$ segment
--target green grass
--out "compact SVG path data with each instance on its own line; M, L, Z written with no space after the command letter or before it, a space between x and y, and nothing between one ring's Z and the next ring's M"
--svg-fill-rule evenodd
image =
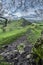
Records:
M3 62L1 62L0 65L12 65L14 63Z
M7 44L11 43L12 42L21 36L25 34L28 28L28 25L26 28L22 28L22 29L9 32L1 33L0 38L0 45Z
M33 44L35 44L35 43L40 36L41 34L42 29L43 31L43 25L42 27L43 22L41 23L37 23L23 27L21 26L22 22L22 20L18 20L20 21L14 21L16 22L13 21L7 25L6 30L6 32L3 32L1 28L2 26L1 24L0 27L0 49L2 46L3 45L9 44L13 42L20 37L24 35L27 35L27 40ZM11 65L13 64L9 64L5 62L2 62L1 65ZM20 49L22 48L20 47L19 47ZM40 26L40 24L41 24L41 25Z
M43 31L43 26L40 26L40 22L39 24L37 23L23 27L20 25L22 24L21 20L16 21L14 22L13 20L10 24L9 22L6 28L7 31L6 32L2 32L2 30L0 28L0 46L4 44L8 44L13 42L14 41L18 38L25 34L26 32L31 30L31 32L27 34L27 40L32 43L35 43L36 41L40 36L42 29ZM1 28L1 25L0 27Z
M27 38L33 45L35 43L40 36L41 34L41 30L33 29L35 30L31 30L31 33L29 33Z
M40 36L41 34L42 29L43 31L43 26L40 26L40 24L36 24L35 22L35 25L30 26L30 31L32 32L28 33L27 37L28 35L27 39L33 44L35 43Z

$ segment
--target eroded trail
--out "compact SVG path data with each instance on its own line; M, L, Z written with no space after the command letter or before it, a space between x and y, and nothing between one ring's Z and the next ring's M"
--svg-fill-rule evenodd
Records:
M4 52L8 52L9 50L9 52L15 50L17 45L21 44L25 44L27 47L27 45L32 46L30 42L29 43L26 36L23 36L21 37L14 42L8 45L4 45L3 48L4 48ZM0 51L1 51L1 50L0 49ZM3 50L2 51L3 53Z
M14 42L8 45L4 45L3 47L4 49L0 54L1 55L4 57L5 61L10 62L14 62L15 64L13 65L17 64L15 62L19 63L16 65L20 65L20 64L24 65L25 64L26 65L28 64L26 64L28 60L27 59L26 57L30 54L28 53L31 53L32 48L32 44L27 41L27 37L25 36L23 36L21 37ZM25 44L24 52L21 54L17 51L17 46L20 44ZM29 55L29 57L30 57L30 56ZM15 60L15 58L16 58L16 59ZM23 63L23 64L22 64L22 63Z

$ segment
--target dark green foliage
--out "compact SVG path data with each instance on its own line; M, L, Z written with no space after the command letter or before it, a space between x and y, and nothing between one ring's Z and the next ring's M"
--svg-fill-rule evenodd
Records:
M43 26L43 24L40 24L40 26Z
M0 17L0 18L4 19L4 23L1 19L0 22L1 20L0 24L3 25L2 28L3 32L7 31L5 29L5 28L7 25L7 19L3 17Z
M6 32L6 27L4 27L2 26L1 28L3 32Z
M4 28L5 27L7 26L7 19L3 17L0 17L0 18L4 19L4 23L1 19L0 22L1 20L0 24L2 24Z
M38 61L38 65L43 65L42 63L43 59L43 37L42 39L43 33L42 35L37 41L34 46L33 51L36 55L35 54L36 58L35 56L36 64ZM33 57L34 59L34 56Z
M43 31L42 30L41 35L43 35Z

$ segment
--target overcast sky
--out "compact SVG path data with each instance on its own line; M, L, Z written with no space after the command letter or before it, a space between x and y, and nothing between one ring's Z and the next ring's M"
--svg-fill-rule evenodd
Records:
M31 16L31 13L32 15L36 15L36 13L35 10L38 10L38 9L43 9L43 6L40 6L40 4L38 5L35 4L35 8L30 7L30 5L27 5L30 4L30 1L33 1L33 0L31 0L29 1L29 0L26 0L27 2L26 2L26 6L29 6L28 10L27 11L22 11L22 10L24 6L22 5L22 7L21 8L17 9L18 6L21 6L19 5L20 4L20 0L15 0L15 7L14 7L14 4L12 4L12 0L9 1L9 0L3 0L2 4L3 4L3 8L5 12L4 14L5 17L8 17L9 15L13 14L14 16L17 16L17 17L22 17L22 16ZM23 0L23 3L25 0ZM16 9L16 12L15 12ZM27 4L27 3L29 3ZM18 1L19 1L19 2Z

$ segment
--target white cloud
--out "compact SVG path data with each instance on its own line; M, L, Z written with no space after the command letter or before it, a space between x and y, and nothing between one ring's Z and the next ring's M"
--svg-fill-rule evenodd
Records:
M16 16L21 17L23 15L19 12L15 13Z
M4 17L7 17L8 15L9 14L4 14Z
M22 16L23 14L23 16L27 16L31 14L35 14L35 12L34 11L31 11L27 12L23 12Z

